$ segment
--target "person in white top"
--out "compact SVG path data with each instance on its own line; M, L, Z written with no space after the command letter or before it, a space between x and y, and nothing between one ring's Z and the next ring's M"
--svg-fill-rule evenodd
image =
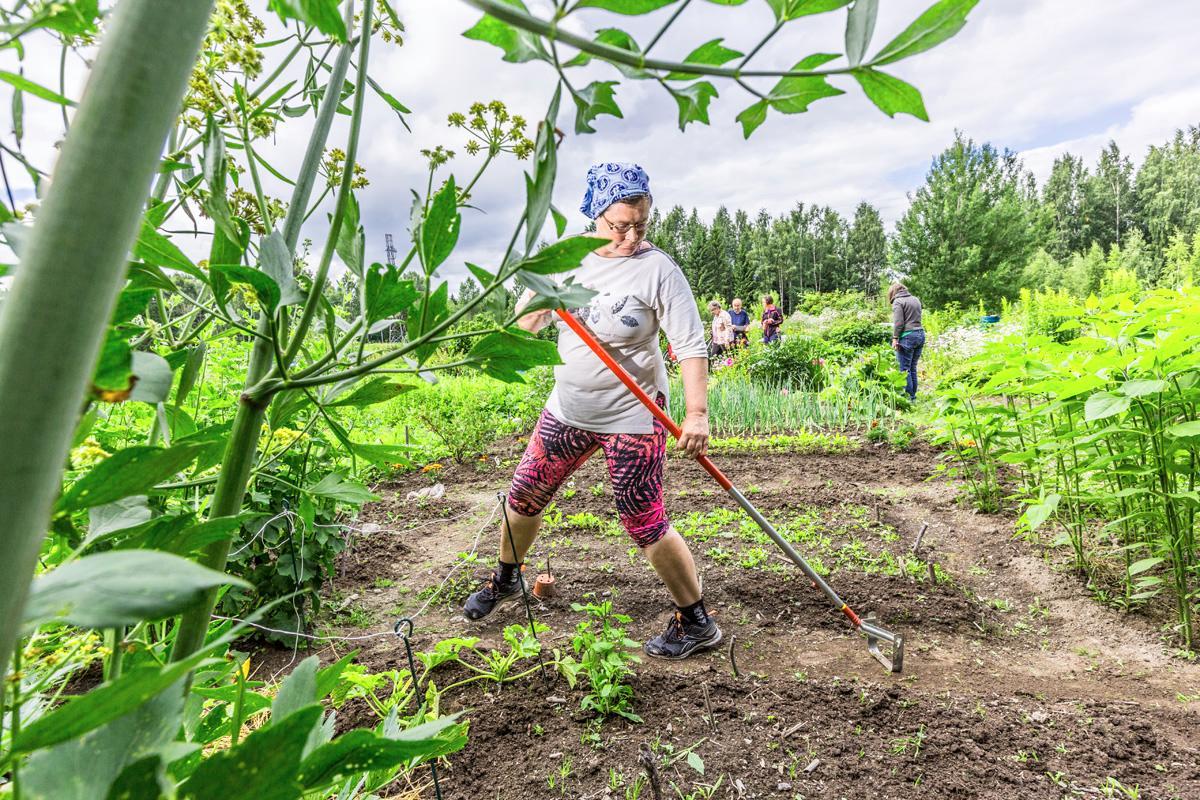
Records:
M509 530L501 529L497 571L465 602L464 615L471 622L486 617L500 604L520 597L519 568L540 527L542 514L563 481L598 450L604 451L621 524L645 554L671 594L676 610L664 633L645 643L645 652L654 657L681 659L719 644L723 634L704 607L696 566L686 542L668 520L663 503L662 477L667 447L667 431L569 327L558 323L558 349L562 364L555 368L555 385L515 473L507 500ZM681 366L686 413L678 446L693 456L706 454L709 436L707 405L707 354L703 326L688 282L674 260L644 239L652 202L647 174L637 164L605 163L592 166L581 210L596 223L596 234L604 241L570 274L580 284L598 293L586 308L573 311L645 391L665 408L669 383L658 340L660 330L665 333ZM531 333L551 323L551 310L527 313L517 323Z
M730 314L724 311L718 301L712 301L709 305L709 310L712 317L712 340L711 355L715 357L722 355L734 342L734 329Z

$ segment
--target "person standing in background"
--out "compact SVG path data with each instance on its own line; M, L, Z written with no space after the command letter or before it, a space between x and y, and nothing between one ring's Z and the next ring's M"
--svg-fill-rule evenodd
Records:
M743 308L743 301L739 298L734 298L728 313L733 327L734 337L733 347L743 347L748 345L748 331L750 324L750 313Z
M762 316L763 336L763 343L769 344L780 342L780 330L783 323L783 314L774 304L772 296L768 295L763 297L764 308Z
M710 355L716 357L722 355L734 344L734 330L729 313L724 311L718 301L712 301L709 305L709 310L712 316L712 335Z
M893 331L892 346L896 353L900 370L906 373L906 391L911 401L915 401L917 386L917 366L925 341L925 334L922 323L922 305L919 299L911 294L903 284L893 282L888 291L888 299L893 309Z

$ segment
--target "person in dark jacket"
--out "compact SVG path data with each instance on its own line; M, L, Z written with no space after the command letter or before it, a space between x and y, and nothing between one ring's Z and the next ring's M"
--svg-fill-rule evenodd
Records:
M784 321L782 313L774 304L772 295L763 296L764 309L762 315L763 343L768 344L774 344L780 342L780 329Z
M900 370L906 373L906 392L911 400L915 400L917 388L917 366L925 341L925 334L922 324L922 306L919 298L913 296L903 284L893 282L888 291L888 297L893 309L893 331L892 346L896 353Z

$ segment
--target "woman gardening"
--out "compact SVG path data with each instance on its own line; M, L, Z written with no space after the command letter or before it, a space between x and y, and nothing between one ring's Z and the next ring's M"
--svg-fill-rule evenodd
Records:
M508 496L508 519L515 552L501 523L498 569L465 603L464 616L477 621L520 594L518 570L540 527L543 512L562 483L598 449L604 453L622 526L643 552L667 588L676 609L664 632L643 645L647 655L679 660L720 643L723 634L705 609L695 563L687 544L668 520L663 503L662 480L668 433L572 331L560 321L557 347L563 363L555 368L555 384L514 475ZM597 235L608 241L586 257L573 274L577 282L597 292L588 307L574 312L649 395L665 408L669 383L657 339L661 327L680 363L686 410L679 446L695 457L706 453L709 434L707 411L707 352L703 326L689 286L680 268L663 252L643 239L652 204L648 175L637 164L607 163L591 167L581 211L596 222ZM552 311L546 310L524 315L517 324L532 333L550 323Z

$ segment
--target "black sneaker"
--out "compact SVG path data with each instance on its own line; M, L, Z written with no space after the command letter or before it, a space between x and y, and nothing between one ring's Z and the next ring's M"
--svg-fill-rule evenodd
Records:
M643 649L646 654L653 657L671 660L682 660L696 653L716 647L723 640L723 633L710 616L702 623L685 621L680 613L676 612L670 620L664 633L646 642Z
M464 605L463 612L465 618L469 621L477 621L487 616L499 606L518 598L521 592L518 575L514 573L510 583L500 583L498 574L494 572L479 590L470 595Z

